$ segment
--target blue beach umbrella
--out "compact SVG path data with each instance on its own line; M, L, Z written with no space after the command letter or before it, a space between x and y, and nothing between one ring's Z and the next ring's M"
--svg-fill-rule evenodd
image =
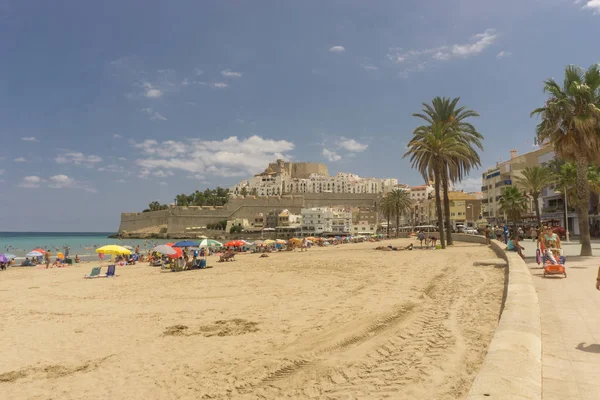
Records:
M173 247L195 247L199 246L199 244L195 242L191 241L182 241L174 244Z

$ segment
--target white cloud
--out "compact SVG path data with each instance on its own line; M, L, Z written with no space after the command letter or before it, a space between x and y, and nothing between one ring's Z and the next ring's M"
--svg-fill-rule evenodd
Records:
M56 163L61 164L66 164L83 165L88 167L92 167L102 161L102 157L95 155L87 155L80 152L65 152L67 153L61 154L54 159Z
M345 49L343 46L339 46L339 45L337 46L333 46L330 48L329 49L330 52L335 53L342 53L346 50Z
M74 179L71 178L66 175L62 174L58 175L56 175L49 178L48 186L51 188L65 188L74 186L75 182Z
M169 184L166 182L162 181L157 183L162 186L166 186Z
M118 157L118 160L123 161L127 161L127 158L125 157Z
M504 58L509 57L513 54L511 52L505 51L500 51L496 56L497 59L501 59Z
M155 88L151 83L147 82L146 82L142 85L145 90L145 97L150 98L160 98L163 94L163 92L159 89Z
M168 175L174 170L182 170L193 176L201 176L212 175L228 177L239 176L245 176L263 171L266 164L280 158L285 159L291 158L286 153L294 149L294 144L290 141L266 139L256 135L245 139L240 139L234 136L221 140L212 141L197 139L193 139L186 141L177 141L171 140L160 142L149 139L133 145L144 157L136 159L136 163L140 168L138 176L145 179L151 175L159 177Z
M373 71L378 70L378 67L371 65L363 65L363 68L367 71Z
M123 139L123 136L122 136L118 134L113 134L113 138L118 139Z
M584 9L588 9L593 10L594 14L600 14L600 0L588 0L584 6L583 7ZM578 2L574 3L577 4L578 4Z
M157 120L166 121L167 119L166 117L159 113L155 111L154 112L152 108L144 108L140 110L148 115L150 120Z
M42 181L41 177L35 176L25 176L22 181L18 186L22 188L39 188Z
M194 71L197 76L202 75L204 72L201 70L197 68L195 68Z
M333 151L323 148L322 153L321 153L327 160L331 162L335 162L341 160L342 157L340 155Z
M235 72L228 69L226 70L221 71L221 75L224 77L229 78L240 78L242 77L242 73L240 72Z
M222 88L227 88L228 86L229 85L223 82L216 82L211 84L212 87L221 89Z
M39 140L35 137L22 137L21 140L31 142L38 142Z
M27 162L27 160L23 157L19 157L14 159L14 162L23 163Z
M480 192L481 190L481 179L475 178L468 178L460 182L455 185L455 189L458 190L463 190L466 192Z
M393 62L397 64L404 64L409 65L400 73L400 77L407 77L409 72L422 71L428 62L432 60L439 61L447 61L456 58L468 58L481 53L495 43L498 36L494 29L488 29L483 32L472 36L467 43L448 45L425 49L404 51L403 49L395 48L390 49L386 57Z
M338 147L339 147L351 152L361 152L365 151L368 147L368 145L367 144L363 144L358 142L354 139L347 138L342 136L338 141L337 143Z

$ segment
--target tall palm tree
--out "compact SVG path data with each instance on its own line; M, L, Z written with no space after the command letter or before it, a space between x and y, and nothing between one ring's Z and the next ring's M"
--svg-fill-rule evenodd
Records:
M577 173L576 179L577 197L575 204L578 211L581 247L580 256L592 256L589 223L589 207L590 189L587 177L589 163L597 161L600 150L600 137L599 133L600 113L600 71L597 65L593 65L587 70L571 65L565 68L564 82L562 87L553 79L549 79L544 82L544 90L549 95L544 106L533 111L531 115L541 115L541 122L537 127L537 135L540 143L550 143L559 157L567 161L574 161Z
M554 180L551 172L549 169L539 166L535 166L533 167L526 167L522 172L522 176L516 178L516 183L521 185L525 190L529 192L533 199L535 210L538 226L541 226L541 217L539 203L539 198L542 190L546 187Z
M444 132L451 132L459 136L461 140L467 145L465 150L469 153L468 157L453 158L452 162L445 162L441 173L445 221L448 240L448 245L452 245L450 209L449 190L449 182L459 182L473 168L480 166L480 158L473 146L483 151L482 141L483 137L472 124L466 121L468 118L480 116L477 112L463 107L457 107L460 98L435 97L430 104L422 103L422 113L416 113L412 115L422 119L431 127L434 123L440 123L444 125Z
M445 172L444 166L449 165L454 167L456 163L461 162L468 158L470 153L468 149L469 145L462 139L460 135L453 130L448 130L444 124L439 122L434 122L430 125L418 126L413 133L413 137L407 146L408 150L402 157L410 156L412 167L417 169L426 181L434 180L435 198L439 232L440 238L440 243L443 249L446 247L442 207L440 194L441 190L442 177Z
M507 216L512 219L514 232L517 230L517 223L521 218L521 214L527 210L527 203L528 201L526 195L515 186L507 186L502 190L499 202L501 211L506 212Z
M389 192L383 198L380 204L381 210L384 214L386 216L387 224L387 236L389 239L390 235L390 224L391 218L393 214L393 204L391 200L391 196L389 196Z
M396 237L398 237L400 232L399 226L400 216L410 210L412 206L412 201L408 192L400 189L395 189L388 193L384 202L388 204L391 208L392 215L396 216Z

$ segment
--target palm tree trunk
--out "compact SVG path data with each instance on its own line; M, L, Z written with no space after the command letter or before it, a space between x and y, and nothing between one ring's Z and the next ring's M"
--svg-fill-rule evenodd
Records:
M579 218L580 236L581 249L580 256L592 256L591 242L589 224L589 184L587 176L588 172L588 164L587 159L583 156L579 156L576 160L576 166L577 174L576 178L577 196L577 206Z
M396 210L396 238L400 237L399 236L399 228L400 214L399 210Z
M450 213L449 187L448 175L447 168L444 166L442 173L443 194L444 198L443 202L444 208L446 229L447 235L447 245L453 245L452 234L451 218Z
M391 217L389 211L387 214L386 212L387 222L387 238L391 237L390 236L390 221Z
M435 197L437 214L438 226L439 238L442 249L446 248L444 228L443 227L443 220L442 207L440 193L440 183L441 178L440 176L442 168L438 165L434 172L435 190Z
M541 226L541 217L539 205L539 194L534 194L536 193L532 194L535 210L537 222L538 227L539 226Z

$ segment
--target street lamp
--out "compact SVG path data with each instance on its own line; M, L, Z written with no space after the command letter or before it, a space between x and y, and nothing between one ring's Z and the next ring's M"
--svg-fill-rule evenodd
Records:
M560 191L555 191L555 194L563 194L564 196L564 216L565 230L565 234L566 242L569 242L569 238L568 217L568 212L567 195L566 186L564 189L564 193Z
M474 205L470 204L465 208L470 209L471 209L471 220L473 223L473 228L474 226L473 210L473 206Z

